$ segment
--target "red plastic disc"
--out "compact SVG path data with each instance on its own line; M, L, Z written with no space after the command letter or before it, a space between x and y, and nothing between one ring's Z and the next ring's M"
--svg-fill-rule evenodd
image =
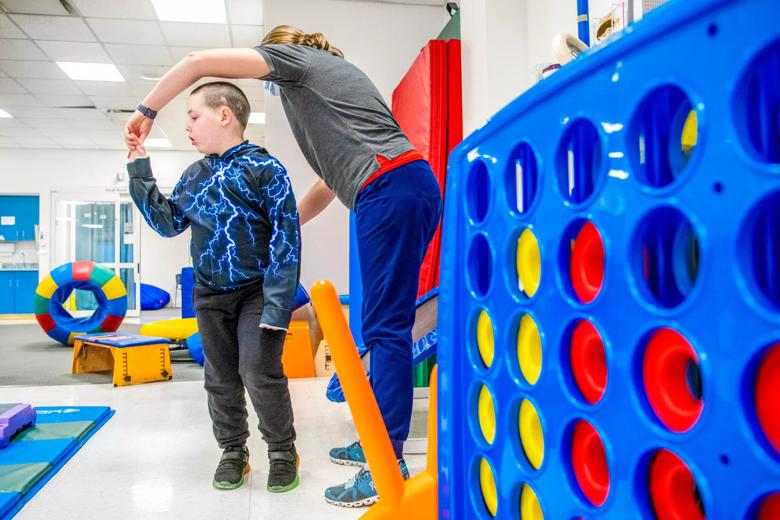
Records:
M651 502L658 520L704 520L705 516L700 506L696 491L697 487L695 480L690 470L684 462L672 452L667 450L660 450L655 457L650 466L649 482Z
M775 343L769 350L762 362L757 375L754 400L759 423L770 444L779 455L780 453L780 343Z
M606 500L610 489L610 476L604 446L598 433L590 423L580 419L575 425L572 440L572 464L575 477L580 488L590 502L597 507L602 506Z
M690 430L698 420L703 410L703 401L692 394L687 382L687 369L690 362L698 363L698 357L693 348L683 336L670 328L662 328L654 333L648 344L643 363L643 382L648 401L659 420L671 431L681 433Z
M574 292L583 303L590 303L595 299L602 287L604 276L604 248L601 236L595 225L591 222L586 222L575 238L571 256L570 269L570 275Z
M780 516L780 493L773 493L764 500L759 511L757 520L777 520Z
M607 381L607 370L605 352L602 337L590 321L582 320L576 326L573 331L571 340L570 357L573 375L577 386L589 404L596 404L603 396Z

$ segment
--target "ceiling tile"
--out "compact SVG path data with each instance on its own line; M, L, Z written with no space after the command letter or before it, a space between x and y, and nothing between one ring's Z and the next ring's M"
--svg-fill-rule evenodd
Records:
M70 15L59 0L2 0L2 3L8 13L30 14L51 15L58 15L65 16Z
M26 118L20 116L20 120L28 126L32 128L41 129L73 128L73 122L67 119L57 118Z
M144 21L120 19L111 19L91 18L86 21L101 41L109 43L130 43L140 45L163 45L165 44L159 24L155 21Z
M254 47L259 45L264 35L263 26L233 25L231 27L233 47L243 48L244 47Z
M28 106L33 107L42 106L42 102L30 94L0 94L0 108L6 109L6 107L11 107Z
M4 137L0 136L0 147L7 148L14 148L18 147L18 144L12 139L8 137Z
M62 80L46 79L32 79L27 78L17 80L21 84L31 92L35 94L55 94L78 95L82 94L75 83L69 79Z
M138 96L89 96L89 98L96 107L100 109L112 109L116 110L125 109L130 109L134 110L141 100Z
M44 104L50 107L63 107L86 106L94 105L93 104L92 100L86 96L82 95L38 94L37 98L41 100Z
M26 38L26 35L5 15L0 14L0 38Z
M0 93L5 94L25 94L29 92L20 84L10 78L0 78Z
M226 0L226 4L229 21L232 23L237 23L257 25L264 25L263 14L263 2L260 0Z
M148 20L157 20L157 15L151 3L147 0L70 0L84 17L112 18L125 19Z
M9 39L0 39L0 59L31 60L47 60L46 56L31 40Z
M126 82L114 82L92 81L75 81L81 91L88 95L107 96L128 96L133 95L132 90Z
M54 63L47 61L28 61L6 60L0 60L0 68L9 75L16 78L60 79L67 79L68 77L61 68Z
M10 15L11 19L31 38L37 40L53 40L87 42L92 42L97 40L82 18L74 17L52 16L29 15Z
M30 137L22 139L18 139L19 144L23 148L46 149L61 149L62 146L54 142L51 138L39 137Z
M151 65L172 65L172 60L167 47L163 45L140 45L118 44L105 44L106 49L112 57L114 62L120 64Z
M110 63L110 59L100 44L96 43L71 42L59 41L37 41L38 45L55 61L96 63Z
M0 71L0 77L7 77L7 74L5 73L1 70Z
M230 47L230 38L228 26L224 24L211 24L179 22L160 22L167 43L172 46L195 46L211 48L220 47Z
M93 108L61 108L56 110L56 113L59 117L76 119L81 120L87 120L107 122L110 121L104 111Z
M174 62L177 62L181 60L189 54L187 53L200 51L210 49L207 47L184 47L170 46L169 49L171 53Z

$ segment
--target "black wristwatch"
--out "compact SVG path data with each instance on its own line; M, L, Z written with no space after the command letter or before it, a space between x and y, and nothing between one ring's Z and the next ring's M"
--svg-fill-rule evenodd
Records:
M157 111L155 111L147 107L142 104L138 104L137 111L141 112L143 115L151 119L155 118L157 114Z

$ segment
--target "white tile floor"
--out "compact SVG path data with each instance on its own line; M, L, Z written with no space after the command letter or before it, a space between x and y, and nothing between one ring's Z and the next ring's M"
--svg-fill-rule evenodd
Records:
M267 462L265 445L255 428L250 439L252 473L248 484L235 491L216 491L211 486L211 478L220 453L212 437L202 382L170 382L115 388L108 384L46 387L0 387L0 402L26 402L39 406L62 405L106 405L116 409L116 414L27 504L16 518L20 520L53 519L185 519L189 520L298 519L355 519L366 511L337 508L324 502L322 492L326 486L342 482L354 474L355 469L331 464L326 457L328 448L354 441L355 435L347 406L330 403L323 397L327 379L299 379L290 381L298 436L297 447L301 457L301 486L289 493L277 495L266 492ZM413 475L424 467L424 456L417 455L406 458ZM250 411L250 422L256 425L254 413Z

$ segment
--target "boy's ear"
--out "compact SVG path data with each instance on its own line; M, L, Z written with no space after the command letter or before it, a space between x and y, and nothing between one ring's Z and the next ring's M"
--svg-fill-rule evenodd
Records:
M224 126L229 125L233 118L232 111L226 106L222 106L220 109L220 123Z

